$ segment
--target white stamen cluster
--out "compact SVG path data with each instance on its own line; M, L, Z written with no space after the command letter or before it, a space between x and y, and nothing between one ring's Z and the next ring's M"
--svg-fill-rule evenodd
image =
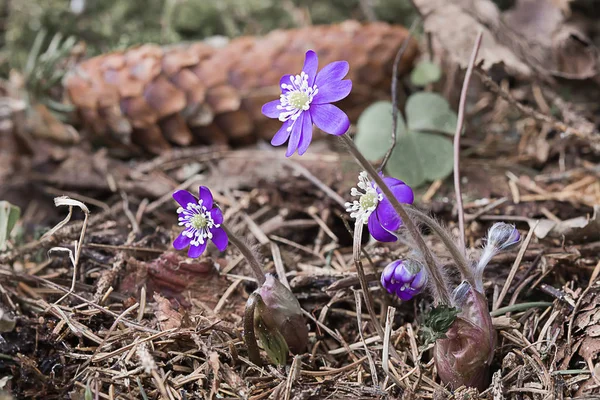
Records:
M206 239L212 239L211 229L220 227L220 224L215 224L209 210L203 205L203 201L199 199L198 203L188 203L185 209L183 207L179 207L177 211L179 215L179 225L187 228L181 233L185 236L192 239L191 245L197 246L205 243Z
M368 224L368 219L371 214L376 208L380 200L383 200L383 195L378 193L375 186L369 179L367 173L364 171L359 174L359 181L357 185L359 189L353 187L350 192L352 196L358 197L358 199L353 201L352 203L348 202L345 204L347 213L349 211L351 217L364 224Z
M287 131L291 131L293 125L303 111L309 110L312 101L318 90L316 84L309 88L308 81L308 75L303 71L300 75L290 76L290 84L282 83L281 88L288 91L287 92L280 94L280 104L276 108L281 111L279 115L279 121L285 122L292 118L292 123L287 129Z

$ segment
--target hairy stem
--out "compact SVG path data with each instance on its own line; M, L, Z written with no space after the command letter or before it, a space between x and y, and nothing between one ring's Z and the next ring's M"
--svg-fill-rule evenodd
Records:
M482 38L482 31L480 30L476 39L468 66L463 83L459 104L458 117L454 140L454 183L460 234L460 242L463 252L465 248L465 223L464 212L460 182L460 142L464 119L466 98L473 69Z
M343 142L347 145L350 152L369 175L381 189L383 193L390 202L395 211L400 217L424 258L426 268L429 275L432 279L434 283L434 297L437 302L443 304L450 304L450 296L449 291L442 273L438 268L432 255L418 229L409 216L405 209L393 194L382 178L368 161L364 157L360 152L350 137L345 134L340 136Z
M262 362L254 328L254 316L258 301L261 296L257 293L252 293L247 301L244 314L244 325L243 334L244 340L248 349L248 356L251 361L258 366L262 366Z
M433 218L412 206L407 206L406 208L409 215L431 228L441 240L453 258L457 267L461 274L463 279L470 283L475 288L475 280L474 275L464 255L464 252L460 250L446 230Z
M239 238L232 232L223 224L221 224L221 228L227 233L229 240L234 246L236 246L245 258L251 267L251 268L260 287L265 283L265 276L260 263L256 258L254 254L243 241Z

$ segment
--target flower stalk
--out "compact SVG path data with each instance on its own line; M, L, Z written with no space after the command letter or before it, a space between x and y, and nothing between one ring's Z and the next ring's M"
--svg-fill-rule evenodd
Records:
M254 254L242 240L240 239L223 224L221 224L221 228L228 234L229 240L233 245L237 247L249 264L260 287L265 283L265 275L262 269L260 262L256 258Z
M436 264L433 256L416 226L405 209L395 197L392 192L368 160L367 161L355 145L353 141L348 135L345 134L340 136L341 140L347 145L350 152L358 162L376 183L390 202L395 211L399 215L418 248L424 259L424 263L428 274L431 278L434 284L434 296L437 301L442 304L450 304L450 294L445 280L442 273Z
M407 209L408 214L422 223L428 226L440 239L450 253L455 262L457 268L461 274L462 278L468 282L473 286L475 286L475 278L472 269L470 268L463 251L461 251L449 234L437 221L414 207L408 206Z

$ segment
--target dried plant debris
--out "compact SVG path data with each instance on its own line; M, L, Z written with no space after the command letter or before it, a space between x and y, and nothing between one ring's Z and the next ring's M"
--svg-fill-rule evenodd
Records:
M484 37L479 59L483 60L483 67L487 70L493 65L502 63L511 72L526 76L537 74L548 77L552 76L573 79L586 79L596 76L598 72L598 52L588 35L589 28L567 11L569 6L550 0L517 0L513 8L501 13L492 0L462 0L450 2L435 0L415 0L415 4L425 19L425 29L433 34L437 44L456 62L465 68L474 37L479 29L484 31ZM454 24L446 23L450 18Z

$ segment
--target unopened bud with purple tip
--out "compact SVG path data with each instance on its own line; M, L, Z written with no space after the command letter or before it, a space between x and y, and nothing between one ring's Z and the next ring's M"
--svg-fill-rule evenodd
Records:
M494 256L501 251L509 249L519 243L520 239L520 234L514 225L501 222L497 222L492 226L488 232L486 243L481 255L480 259L474 270L474 275L475 287L478 291L483 292L483 271Z
M493 225L488 232L487 241L487 246L492 246L500 250L504 250L516 244L520 241L520 234L514 225L502 222L498 222Z
M427 282L427 274L423 266L419 261L409 259L405 260L397 260L387 265L381 275L381 284L390 294L394 294L404 301L408 301L423 290Z

